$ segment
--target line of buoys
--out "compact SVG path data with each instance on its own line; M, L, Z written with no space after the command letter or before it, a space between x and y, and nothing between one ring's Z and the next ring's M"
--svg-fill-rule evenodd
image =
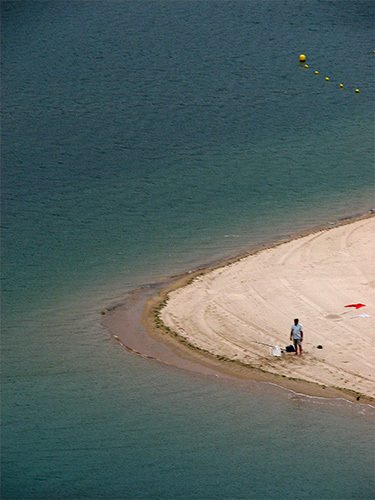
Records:
M300 63L305 63L307 60L307 56L304 54L300 54L298 59ZM343 83L339 83L338 85L340 89L344 89L344 85ZM325 81L329 82L332 79L328 76L325 76ZM362 91L358 88L355 88L354 92L358 94L359 93ZM307 64L303 64L303 66L305 69L309 69L309 65ZM318 70L314 70L314 74L317 75L321 74L320 73ZM373 52L375 55L375 50Z

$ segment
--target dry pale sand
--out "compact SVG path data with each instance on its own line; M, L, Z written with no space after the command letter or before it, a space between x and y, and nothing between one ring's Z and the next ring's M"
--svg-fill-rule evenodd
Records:
M327 387L335 387L375 398L375 308L374 304L375 218L371 217L299 238L247 257L198 277L191 283L170 293L166 304L160 311L160 317L164 324L194 347L210 352L216 356L238 361L242 363L280 376L312 382ZM296 316L304 326L304 353L301 357L285 353L280 357L273 357L270 346L285 346L289 344L290 326ZM359 309L344 307L353 303L362 303L367 305ZM323 349L316 349L321 344Z

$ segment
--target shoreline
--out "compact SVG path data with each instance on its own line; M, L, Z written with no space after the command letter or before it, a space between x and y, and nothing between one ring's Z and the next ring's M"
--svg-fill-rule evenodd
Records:
M124 300L102 312L103 324L110 332L113 338L125 349L143 357L200 374L218 376L234 379L270 383L291 391L309 396L340 399L372 405L375 399L368 394L329 384L320 384L295 376L286 376L236 360L202 348L169 327L160 316L171 293L185 288L194 281L201 278L214 271L227 269L228 267L245 259L258 255L267 250L276 249L284 244L323 232L373 217L373 211L365 213L324 225L314 227L285 239L267 245L263 244L252 250L196 269L171 278L161 283L142 287L129 293Z

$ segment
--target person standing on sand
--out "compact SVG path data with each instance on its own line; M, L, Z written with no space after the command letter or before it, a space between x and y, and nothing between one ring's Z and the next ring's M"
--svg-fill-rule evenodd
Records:
M299 319L297 317L295 320L294 318L294 323L291 328L290 337L291 342L293 339L293 343L295 350L295 355L297 355L298 353L298 348L300 356L302 353L303 329L302 324L299 323Z

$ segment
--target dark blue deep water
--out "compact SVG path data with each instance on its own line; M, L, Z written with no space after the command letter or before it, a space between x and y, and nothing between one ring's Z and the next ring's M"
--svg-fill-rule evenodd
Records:
M365 212L374 206L374 48L373 43L374 5L373 1L275 0L33 1L1 1L2 27L2 218L2 418L1 497L6 498L163 498L167 499L248 498L367 499L374 495L373 419L369 408L303 398L292 398L287 393L255 384L252 388L193 375L136 357L117 348L100 324L100 310L133 288L329 221ZM309 69L298 64L298 54L307 53Z

